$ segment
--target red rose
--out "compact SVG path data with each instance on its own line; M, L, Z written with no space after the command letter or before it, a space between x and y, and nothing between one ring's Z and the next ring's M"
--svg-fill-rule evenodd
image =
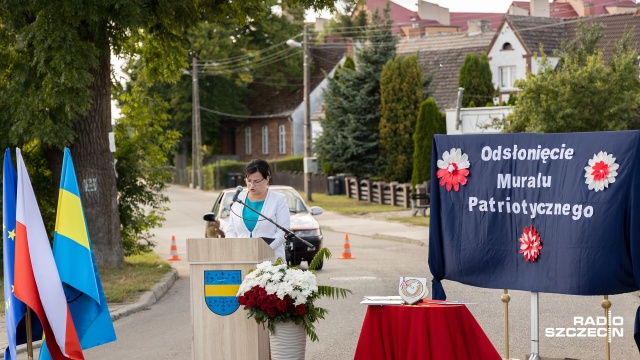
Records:
M293 300L289 295L286 295L284 299L287 303L288 304L293 304L294 301Z
M238 299L238 303L241 305L245 305L246 303L246 297L244 296L239 296Z
M270 309L269 308L267 304L263 304L260 306L261 310L266 311L268 310L266 309Z
M306 308L305 304L300 304L295 307L296 314L297 313L299 315L304 315L306 312Z
M246 303L246 307L247 306L251 308L254 308L256 305L254 300L252 299L248 299Z
M269 316L269 317L274 318L276 316L276 312L275 309L271 308L266 311Z
M286 301L284 300L278 300L276 305L278 310L280 311L284 311L286 309L287 305Z
M276 305L276 300L272 298L269 298L267 302L268 306L271 307L275 307Z

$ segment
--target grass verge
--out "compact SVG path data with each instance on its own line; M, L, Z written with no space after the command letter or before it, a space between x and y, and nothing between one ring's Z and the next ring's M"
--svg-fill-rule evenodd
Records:
M398 212L408 210L398 206L383 205L361 201L349 198L345 195L330 195L313 193L312 196L313 201L308 202L308 206L319 206L328 211L336 212L347 215L361 215L371 213L382 213L380 212L390 213L384 219L412 225L424 226L429 227L429 217L415 216L416 217L394 216L392 212ZM304 194L300 195L304 198Z
M349 198L345 195L335 195L317 194L312 194L313 201L308 202L308 206L319 206L326 210L337 212L344 214L362 214L380 212L401 211L407 209L397 206L383 205L361 201ZM304 194L300 195L304 198Z
M125 265L111 268L105 268L99 267L99 272L107 303L121 303L134 302L145 292L152 288L165 274L171 270L171 266L167 262L162 260L154 253L131 256L125 258ZM0 303L0 312L4 312L4 292L0 292L0 297L2 300ZM4 287L3 281L0 279L3 289Z

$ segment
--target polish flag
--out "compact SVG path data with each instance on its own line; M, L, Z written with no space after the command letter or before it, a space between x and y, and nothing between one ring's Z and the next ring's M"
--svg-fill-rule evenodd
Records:
M54 259L52 251L31 183L21 154L20 149L16 149L18 175L16 221L16 230L14 291L16 296L36 313L42 324L47 342L47 346L54 360L63 359L84 359L81 348Z

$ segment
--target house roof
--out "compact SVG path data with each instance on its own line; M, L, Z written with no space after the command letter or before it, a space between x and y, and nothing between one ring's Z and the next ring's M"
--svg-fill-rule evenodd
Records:
M494 31L471 36L467 33L452 33L433 36L427 36L420 38L405 38L400 40L396 49L397 54L405 54L419 52L444 50L466 48L473 48L483 46L485 52L495 33Z
M567 19L566 24L567 40L571 40L575 39L578 27L580 21L586 24L601 24L603 27L603 37L599 44L599 48L603 53L603 58L607 63L612 59L614 46L622 36L631 31L630 46L635 50L640 52L640 16L633 13L606 15L593 17L574 19Z
M491 25L491 29L497 29L505 13L482 13L460 12L450 12L450 25L460 27L460 31L466 32L468 29L468 21L473 20L486 20L490 21Z
M252 115L277 115L277 117L289 117L304 99L302 78L288 87L280 89L276 89L263 81L257 80L249 86L254 95L250 97L246 104L251 111ZM337 65L342 58L345 52L345 48L344 44L335 43L331 44L323 44L311 47L310 52L314 63L310 76L310 91L319 85L325 77L325 72L328 73Z
M626 7L635 8L638 6L635 2L627 0L623 1L614 0L616 1L608 0L582 0L583 4L592 3L594 10L594 15L602 15L609 14L607 7Z
M446 109L455 107L457 102L458 82L460 68L463 64L467 53L479 53L486 52L487 46L485 44L481 46L475 46L463 48L444 50L427 51L418 53L418 61L423 69L423 76L427 77L432 76L432 81L428 89L430 95L435 101L438 107L441 111Z
M502 23L508 22L530 54L538 52L541 44L546 54L552 54L560 48L562 42L565 37L565 29L564 20L560 18L534 17L530 16L505 15ZM499 35L497 33L488 49L492 48Z
M550 17L555 18L561 18L574 17L578 16L578 14L570 3L550 2L549 7ZM513 7L514 6L530 11L530 1L515 1L511 3Z
M379 16L383 18L383 12L389 2L390 6L390 18L393 19L392 32L394 34L401 32L401 26L405 26L414 22L421 20L415 11L409 9L392 1L386 0L367 0L365 5L367 10L372 14L378 11Z

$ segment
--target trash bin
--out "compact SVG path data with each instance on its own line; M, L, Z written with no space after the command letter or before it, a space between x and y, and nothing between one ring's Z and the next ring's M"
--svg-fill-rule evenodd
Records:
M336 193L337 195L341 195L346 194L346 187L345 178L349 176L353 176L352 174L346 173L338 173L340 174L336 174Z
M242 174L240 173L227 173L226 182L226 188L232 188L241 185L242 179Z
M336 195L336 180L335 176L329 176L328 178L327 176L328 186L328 195Z

